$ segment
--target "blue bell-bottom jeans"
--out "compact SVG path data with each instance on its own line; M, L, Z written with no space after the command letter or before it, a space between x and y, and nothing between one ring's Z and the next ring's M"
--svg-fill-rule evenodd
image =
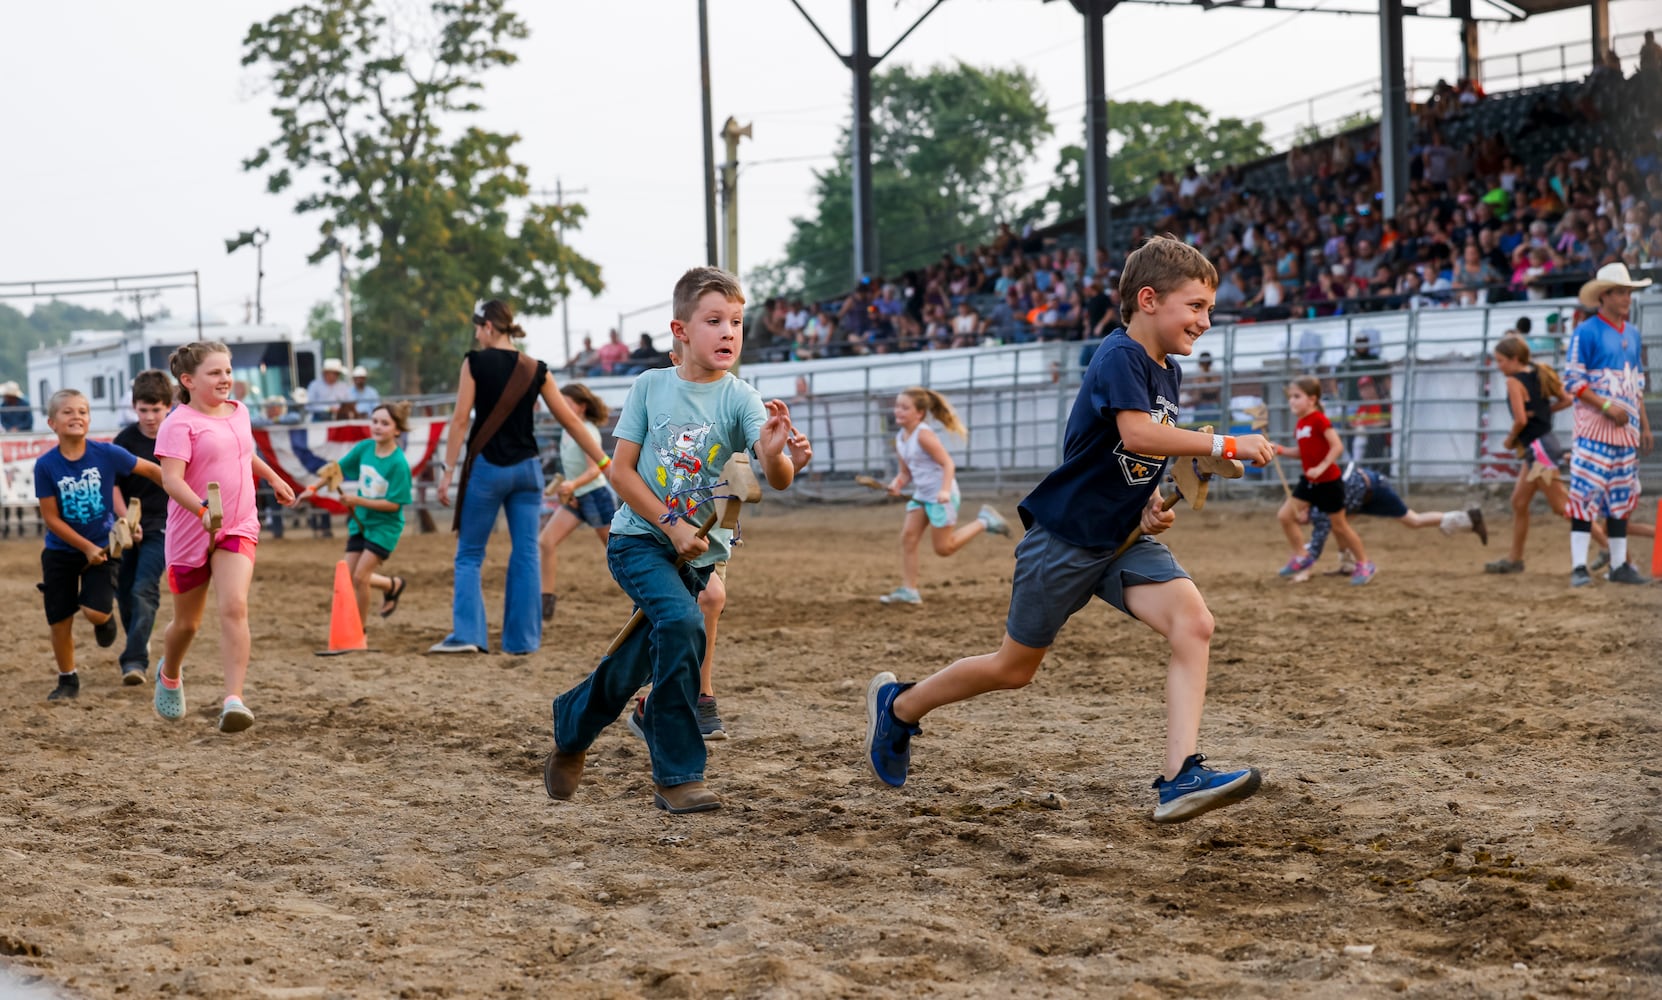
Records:
M643 725L655 783L663 787L704 780L706 750L696 716L700 666L705 646L705 629L697 598L712 569L677 567L675 549L660 537L613 534L607 544L608 565L618 584L645 614L645 621L583 681L554 700L552 710L556 747L569 754L586 750L606 727L616 720L640 687L649 682L654 686L646 702Z
M540 646L542 626L540 606L540 558L537 539L544 481L539 459L532 457L510 466L496 466L481 456L473 464L462 509L453 577L453 626L447 641L473 644L481 649L489 649L481 570L487 545L499 511L505 511L511 546L505 589L501 648L505 653L522 654L536 651Z

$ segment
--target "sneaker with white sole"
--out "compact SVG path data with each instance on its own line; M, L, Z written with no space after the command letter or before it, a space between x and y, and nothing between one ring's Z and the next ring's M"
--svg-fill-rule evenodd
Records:
M884 604L918 605L922 603L920 594L916 589L904 587L897 587L888 594L880 596L878 600Z
M644 730L644 697L637 697L632 708L628 713L625 720L626 727L631 733L644 742L646 738Z
M1573 588L1580 588L1585 587L1591 584L1593 579L1587 567L1583 565L1573 567L1570 579L1570 586Z
M726 740L728 736L718 710L717 702L714 696L700 694L698 698L696 708L699 727L701 735L705 741L719 741Z
M990 505L984 504L978 510L977 518L985 527L986 533L1007 537L1011 537L1012 532L1006 519Z
M165 721L176 722L183 718L186 712L186 701L181 678L178 687L170 688L163 682L165 664L158 666L158 675L154 686L153 707L156 715Z
M1204 767L1205 755L1196 753L1188 757L1178 775L1172 779L1156 778L1151 786L1159 792L1159 801L1153 813L1154 822L1174 823L1188 820L1212 810L1244 800L1254 794L1261 785L1261 774L1255 767L1225 772Z
M892 707L895 697L915 684L899 682L893 673L885 671L875 675L869 684L866 696L867 733L866 748L869 762L875 774L886 784L893 787L902 787L908 777L911 752L911 739L923 732L917 724L903 722L893 714Z
M254 724L254 715L243 703L239 697L225 697L218 723L219 732L234 733L246 730Z
M1373 579L1377 572L1375 563L1371 561L1363 561L1358 563L1350 579L1351 585L1356 586L1365 585Z
M448 638L431 646L428 650L428 654L447 654L452 655L485 653L484 649L474 644Z
M1292 556L1287 563L1278 572L1279 576L1290 577L1309 570L1314 564L1316 560L1307 554Z

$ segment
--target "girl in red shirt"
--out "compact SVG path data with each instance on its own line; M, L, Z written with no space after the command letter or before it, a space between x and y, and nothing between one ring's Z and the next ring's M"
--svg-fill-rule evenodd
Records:
M1333 534L1341 546L1354 553L1357 563L1351 578L1352 585L1364 585L1372 579L1376 570L1374 563L1368 560L1360 538L1345 515L1343 473L1337 463L1344 451L1341 439L1322 409L1320 401L1321 387L1318 379L1305 375L1289 384L1286 391L1290 411L1297 419L1295 435L1303 473L1292 495L1281 507L1278 518L1293 550L1293 556L1279 574L1291 577L1308 570L1314 561L1306 552L1300 524L1307 522L1311 505L1329 515ZM1290 449L1278 444L1275 448L1278 455L1289 453Z

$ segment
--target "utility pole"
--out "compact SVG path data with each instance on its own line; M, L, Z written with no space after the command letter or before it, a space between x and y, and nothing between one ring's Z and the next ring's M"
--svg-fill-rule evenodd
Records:
M703 186L707 251L707 265L717 266L718 256L715 196L715 178L711 100L709 38L707 0L699 0L698 11L701 78L703 142L704 162Z
M235 238L225 241L227 253L233 253L242 246L251 245L257 250L257 269L256 290L254 302L254 316L256 324L263 324L263 247L269 239L269 233L262 228L256 228L250 231L244 231Z
M344 243L337 241L336 246L340 260L340 279L342 310L342 329L341 333L342 343L343 363L350 372L355 365L352 326L352 315L350 277L347 262L347 253Z
M568 302L570 290L567 284L564 266L562 262L556 267L560 278L562 335L565 355L561 360L562 365L572 357ZM581 195L589 192L587 188L564 190L562 181L557 176L555 189L551 192L546 189L540 189L532 193L542 198L551 193L554 195L557 210L556 235L556 239L562 251L565 247L563 236L563 200L565 194Z
M722 268L736 276L739 272L738 241L738 152L739 140L744 137L753 137L752 125L741 126L731 115L724 124L722 135L726 143L726 160L722 166L721 188L722 204L726 231Z

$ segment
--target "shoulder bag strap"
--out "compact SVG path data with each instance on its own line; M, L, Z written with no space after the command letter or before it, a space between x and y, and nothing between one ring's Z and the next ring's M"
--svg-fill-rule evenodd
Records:
M466 489L472 466L477 456L491 440L530 388L536 372L537 360L522 351L500 398L468 445L459 480L453 516L452 531L459 531L462 508L465 501Z

